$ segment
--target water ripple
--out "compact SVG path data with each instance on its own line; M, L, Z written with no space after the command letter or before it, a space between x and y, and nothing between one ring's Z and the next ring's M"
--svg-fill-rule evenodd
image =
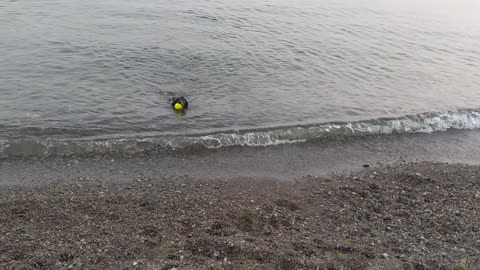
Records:
M0 128L0 136L7 134L38 134L30 130L74 130L81 134L101 133L123 135L152 129L161 133L187 133L220 129L262 128L309 122L354 121L458 108L477 107L479 98L480 22L474 15L432 0L418 4L410 0L394 7L372 0L358 1L302 0L297 3L281 0L269 4L256 1L163 1L143 0L133 2L124 0L88 1L37 0L20 2L2 2L0 12L0 125L17 128ZM191 101L191 109L182 118L171 111L168 100L173 95L186 95ZM451 17L460 18L452 23Z

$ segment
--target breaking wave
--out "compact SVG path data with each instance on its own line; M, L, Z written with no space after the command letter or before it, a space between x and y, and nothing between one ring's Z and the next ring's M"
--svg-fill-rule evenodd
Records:
M449 129L480 129L480 110L474 109L443 112L425 113L394 118L383 118L352 122L335 122L301 126L280 127L276 128L218 132L210 134L190 135L168 135L139 133L134 136L124 136L120 135L105 137L95 137L91 136L76 138L65 138L38 136L32 137L0 138L0 158L40 156L61 156L83 154L90 155L114 153L128 154L155 151L165 149L180 149L192 147L196 147L213 149L231 146L266 146L301 142L323 138L327 139L348 136L380 135L414 133L429 133L445 131Z

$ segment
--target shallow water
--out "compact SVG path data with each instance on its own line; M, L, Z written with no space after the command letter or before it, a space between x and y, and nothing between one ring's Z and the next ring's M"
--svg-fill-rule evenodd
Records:
M151 0L129 1L20 0L1 2L0 7L0 122L2 133L44 135L54 134L85 135L134 133L144 131L181 134L228 129L255 128L335 121L349 121L460 108L478 107L480 98L480 20L474 16L480 9L476 1L465 1L449 5L432 1L415 4L412 0L392 7L393 1L243 1L155 1ZM191 101L192 107L185 116L177 116L169 107L168 98L174 95L186 95Z

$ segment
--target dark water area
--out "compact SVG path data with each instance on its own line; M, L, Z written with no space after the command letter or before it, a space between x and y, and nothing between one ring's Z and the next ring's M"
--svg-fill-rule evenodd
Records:
M165 146L183 146L200 141L208 146L239 145L264 145L318 138L333 130L350 133L433 132L452 128L467 129L480 127L480 48L480 4L475 0L452 1L386 1L375 0L353 1L284 1L200 1L108 0L104 1L48 0L14 0L0 2L0 151L16 152L19 147L44 150L51 146L62 147L74 140L85 140L92 146L117 144L119 138L134 138ZM169 106L169 97L183 95L189 98L191 106L186 115L177 115ZM360 129L354 125L363 120ZM385 117L394 121L377 120ZM140 147L137 139L133 147Z

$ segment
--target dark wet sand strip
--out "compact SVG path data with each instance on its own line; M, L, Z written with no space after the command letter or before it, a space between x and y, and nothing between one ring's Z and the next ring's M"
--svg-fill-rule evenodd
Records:
M480 164L480 131L461 131L457 130L441 133L362 137L351 137L344 139L329 140L268 147L229 147L216 150L182 150L131 156L115 156L55 158L32 160L0 160L0 186L17 185L42 185L49 182L69 182L81 179L87 179L104 182L126 182L142 178L173 178L186 175L195 179L219 179L252 178L282 180L288 181L310 175L327 175L358 170L365 164L429 161L474 164Z

